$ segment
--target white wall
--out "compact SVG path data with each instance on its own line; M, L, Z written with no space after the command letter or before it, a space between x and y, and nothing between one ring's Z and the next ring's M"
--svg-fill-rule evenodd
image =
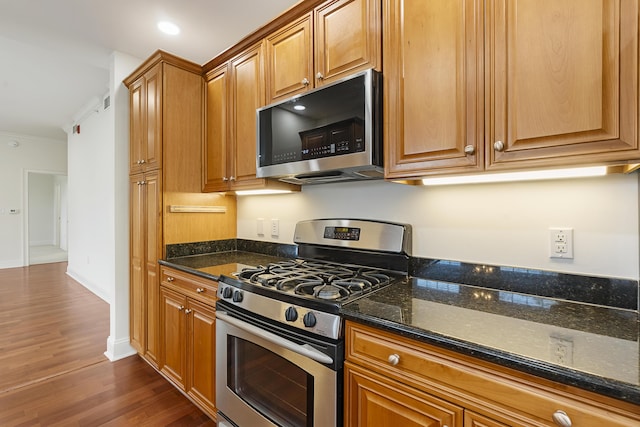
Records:
M69 253L68 274L110 304L110 335L107 341L107 356L113 360L131 354L134 350L129 346L128 251L128 94L121 81L143 61L123 54L113 53L111 59L110 81L108 90L111 106L105 110L101 99L97 107L97 112L93 111L80 123L80 134L68 134L69 158Z
M102 110L98 105L97 112L93 112L80 123L80 134L68 134L68 195L69 219L68 240L69 244L67 273L107 302L111 301L114 279L114 229L113 222L114 208L113 203L114 161L113 109Z
M25 265L25 248L29 245L26 241L24 230L26 219L24 215L27 208L25 176L27 171L37 171L64 175L67 171L67 141L39 138L23 135L0 133L0 268L20 267ZM20 144L16 147L8 146L11 141L16 141ZM10 214L10 209L15 209L18 213Z
M531 268L571 273L639 279L639 241L638 174L567 180L432 187L415 187L378 181L305 186L300 194L238 197L238 238L292 243L295 222L305 219L329 217L350 217L389 220L412 224L413 228L413 255L421 257ZM549 259L549 227L572 227L574 231L574 260ZM256 235L256 218L280 219L280 238Z
M45 245L54 245L54 239L55 226L54 217L54 176L48 174L30 173L28 177L28 217L29 229L28 237L30 246Z

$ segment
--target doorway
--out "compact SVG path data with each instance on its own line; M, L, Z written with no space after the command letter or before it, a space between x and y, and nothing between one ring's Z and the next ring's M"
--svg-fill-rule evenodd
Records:
M26 198L26 216L25 245L27 249L26 258L26 265L40 264L67 261L68 257L67 250L67 176L61 174L30 171L27 173Z

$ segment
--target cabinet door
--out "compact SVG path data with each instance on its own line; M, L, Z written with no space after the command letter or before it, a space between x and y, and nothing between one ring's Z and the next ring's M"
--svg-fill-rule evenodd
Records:
M205 124L206 130L203 153L203 191L207 192L214 191L226 191L229 187L229 172L230 152L228 128L227 124L229 119L228 110L228 104L229 92L228 87L229 79L228 64L224 64L206 75L206 120Z
M360 70L379 67L381 54L381 20L380 1L374 0L333 0L315 9L314 18L314 41L315 51L314 58L316 74L316 85L330 82Z
M302 92L313 86L313 67L311 14L307 14L293 23L265 39L267 90L267 104L279 99L289 97Z
M146 140L144 145L145 155L143 159L145 170L152 170L160 168L162 160L162 143L163 139L162 116L162 90L163 86L162 77L162 64L158 64L149 70L145 75L145 106L146 110L145 115L146 124L144 129L146 132Z
M156 170L145 174L141 186L144 192L145 216L144 220L145 238L144 242L145 246L145 282L146 326L146 337L144 357L157 367L159 351L159 332L158 328L159 318L159 271L158 259L163 258L162 243L162 182L160 178L160 172Z
M383 36L384 50L384 100L385 174L387 178L422 176L436 173L472 171L483 169L483 45L483 2L479 0L447 0L421 1L385 0L383 4L384 28Z
M232 82L231 87L232 127L231 131L234 157L230 179L232 188L254 187L262 184L263 180L256 179L256 109L264 105L265 93L263 81L263 48L261 42L246 51L231 61L231 70Z
M507 425L499 422L487 417L478 414L471 411L465 410L464 415L464 427L508 427ZM524 424L510 424L511 427L524 426Z
M214 308L193 300L189 300L188 305L190 312L188 318L189 328L188 360L190 361L188 386L187 391L189 395L210 411L215 414L215 343L215 312Z
M159 168L161 164L162 148L162 64L157 64L130 86L130 173L132 174Z
M163 287L160 288L161 303L161 329L162 356L161 371L168 377L178 386L185 391L186 369L186 320L185 315L186 303L186 297L178 293Z
M345 427L366 427L370 426L387 427L401 426L406 427L462 427L463 419L463 409L457 406L430 395L374 373L351 363L345 362Z
M143 171L142 163L141 162L146 156L146 134L145 121L146 105L145 101L146 97L146 89L144 76L137 80L129 87L130 95L130 151L129 158L130 164L129 168L130 174L139 173Z
M487 17L487 40L489 84L489 119L487 133L488 168L497 169L513 166L560 165L638 158L638 0L621 1L609 0L587 2L580 0L494 0L489 2Z
M145 267L146 263L145 252L145 208L144 187L140 184L144 179L142 174L130 176L130 277L130 341L132 346L138 353L143 354L145 346L145 320L146 316L145 291Z

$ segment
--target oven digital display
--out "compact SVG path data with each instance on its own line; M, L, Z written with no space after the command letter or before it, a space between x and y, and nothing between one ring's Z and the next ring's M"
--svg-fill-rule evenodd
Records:
M360 228L350 227L325 227L324 234L324 238L330 239L341 240L345 240L358 241L360 237Z

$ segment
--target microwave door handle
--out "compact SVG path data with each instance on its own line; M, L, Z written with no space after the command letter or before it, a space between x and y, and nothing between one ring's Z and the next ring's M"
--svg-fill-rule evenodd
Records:
M272 333L255 326L239 320L228 315L223 312L216 311L216 318L221 320L231 325L264 339L272 343L314 360L321 363L329 364L333 363L333 359L329 356L319 351L307 344L303 345L297 344Z

